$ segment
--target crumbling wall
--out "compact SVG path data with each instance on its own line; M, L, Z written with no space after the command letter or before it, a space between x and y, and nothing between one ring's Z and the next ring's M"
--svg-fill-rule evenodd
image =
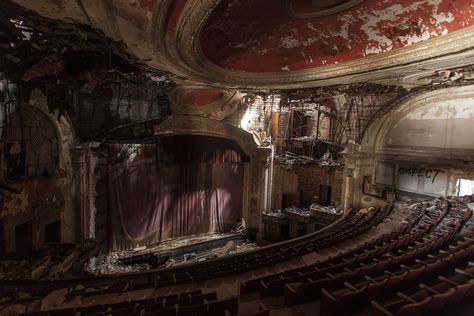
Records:
M331 187L331 204L336 206L341 205L343 174L343 170L334 168L325 168L314 165L310 166L294 166L294 172L298 175L301 195L301 206L305 207L309 207L310 204L316 202L317 204L320 200L320 185L327 185Z
M334 206L340 206L342 202L343 168L334 168L322 167L314 164L312 165L295 165L289 170L281 165L275 165L274 182L274 187L273 208L280 209L289 206L293 206L307 208L313 203L320 203L320 185L326 185L331 187L331 195L330 204Z
M2 137L4 144L10 137L15 145L10 148L12 154L10 163L15 162L19 170L25 169L20 178L8 179L5 172L2 176L4 181L3 202L0 214L4 227L5 251L14 251L17 247L17 241L27 245L23 250L40 248L45 242L45 226L54 222L60 221L59 241L64 242L76 242L76 228L73 198L72 167L69 151L75 140L74 133L67 116L63 115L59 117L57 113L49 113L46 98L39 90L33 90L28 105L22 105L19 110L28 109L30 116L22 116L20 120L12 120L11 122L21 124L13 126L5 125ZM31 221L31 227L20 234L16 231L20 225ZM35 133L31 131L31 126L41 126L45 131L41 133ZM49 157L56 152L55 158L46 161L44 157ZM27 160L28 155L38 158L34 161ZM6 161L2 158L2 167L5 167ZM55 147L55 151L51 151L51 147Z

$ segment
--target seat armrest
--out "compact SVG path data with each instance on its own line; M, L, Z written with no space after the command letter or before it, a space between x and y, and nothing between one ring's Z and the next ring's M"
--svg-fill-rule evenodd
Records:
M432 288L424 284L420 284L419 286L420 288L425 290L430 293L436 295L441 293Z
M321 294L326 296L330 298L331 300L336 301L338 300L329 292L329 291L324 288L321 289Z
M442 276L438 276L438 279L447 283L453 286L458 286L460 285L455 282L447 278Z
M416 303L416 301L410 297L401 292L397 292L397 296L411 303Z
M455 270L456 273L462 274L471 278L474 279L474 275L464 270L457 268Z
M344 282L344 285L348 288L353 291L357 291L358 289L354 286L348 282Z
M377 315L383 315L392 316L394 315L387 310L381 305L375 301L371 301L371 304L373 308L377 310Z

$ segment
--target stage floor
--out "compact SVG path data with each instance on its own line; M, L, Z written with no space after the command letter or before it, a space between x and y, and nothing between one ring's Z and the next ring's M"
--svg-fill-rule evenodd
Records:
M174 266L204 261L213 258L250 250L259 247L254 243L245 242L240 233L227 233L223 234L205 234L194 236L187 236L161 242L160 244L153 245L122 251L112 251L107 254L101 254L90 259L85 269L88 272L97 275L103 275L141 271L157 268Z

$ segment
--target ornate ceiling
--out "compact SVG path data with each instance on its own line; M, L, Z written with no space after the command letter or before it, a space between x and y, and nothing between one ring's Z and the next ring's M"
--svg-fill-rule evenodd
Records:
M230 2L214 12L201 33L201 47L206 57L221 67L250 72L276 72L308 69L345 62L394 50L444 35L474 24L474 8L470 0L461 1L365 0L328 1L290 0L280 2L273 0L243 0Z
M112 39L125 42L128 51L152 68L169 72L172 79L184 88L174 94L172 98L188 107L204 109L207 104L217 104L219 99L234 100L228 89L252 90L289 89L368 81L381 83L398 84L409 87L424 84L425 78L440 70L474 64L474 0L205 0L12 0L17 3L42 15L69 23L86 24L102 31ZM219 91L210 91L209 86ZM195 92L188 92L198 86Z

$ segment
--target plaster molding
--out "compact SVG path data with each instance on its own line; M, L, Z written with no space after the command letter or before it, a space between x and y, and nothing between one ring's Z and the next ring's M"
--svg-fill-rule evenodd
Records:
M393 77L402 77L415 74L421 71L445 69L451 67L474 63L474 45L471 39L474 35L474 27L469 27L452 33L388 52L370 56L352 61L304 70L261 73L253 73L233 70L221 67L213 63L204 54L200 44L200 35L217 2L212 0L189 0L186 5L178 23L177 30L169 44L170 44L175 56L179 58L184 66L182 70L191 79L206 82L217 82L221 85L244 88L253 88L257 87L272 89L280 88L284 89L310 87L361 81L367 81ZM417 68L410 65L417 62Z
M156 136L187 135L201 135L219 137L230 139L235 141L244 151L248 156L256 158L258 154L258 145L254 140L252 134L246 131L222 121L202 117L192 116L174 116L153 127L155 137Z
M454 87L428 92L414 97L405 102L395 109L387 114L385 116L382 120L381 128L377 134L377 137L375 143L375 147L376 151L386 150L390 148L397 148L394 146L387 147L386 142L391 131L397 123L409 113L423 106L443 101L456 100L470 98L474 99L474 85L468 85L470 86Z
M407 152L407 148L403 149L397 146L387 146L386 143L391 131L398 122L411 112L423 106L449 100L456 100L469 98L474 99L474 85L467 85L469 86L453 87L427 92L412 97L385 114L378 122L370 127L367 137L367 142L360 146L358 154L364 157L368 155L375 159L376 155L379 159L391 157L390 159L403 156L410 157L425 157L422 159L428 159L432 157L451 159L457 159L460 161L474 161L474 156L470 150L455 149L443 150L445 149L424 147L410 148Z
M138 27L133 25L133 20L123 18L117 10L126 4L117 0L94 1L90 0L81 0L58 11L52 3L40 5L33 0L14 0L19 4L49 17L69 22L80 22L102 30L115 40L123 40L128 47L127 51L141 59L150 67L169 72L172 80L181 80L191 84L204 84L215 87L236 88L243 90L295 89L370 81L375 82L389 82L395 84L407 85L411 87L426 84L427 80L418 80L419 73L460 67L474 64L474 25L442 36L394 50L341 63L301 70L253 73L221 67L210 60L203 52L201 45L201 35L210 17L223 2L222 0L187 0L180 12L174 30L167 29L173 14L177 13L176 0L165 0L155 1L152 11L142 11L146 16L146 25ZM348 0L334 8L356 5L363 0ZM285 0L288 4L293 0Z
M206 89L209 87L197 86L178 86L169 93L171 110L178 114L196 116L207 117L213 119L221 120L229 116L235 112L241 103L242 98L246 95L236 90L222 89L215 90L220 93L220 98L209 104L202 106L194 106L186 104L183 100L185 94L188 92L194 91L202 89Z

